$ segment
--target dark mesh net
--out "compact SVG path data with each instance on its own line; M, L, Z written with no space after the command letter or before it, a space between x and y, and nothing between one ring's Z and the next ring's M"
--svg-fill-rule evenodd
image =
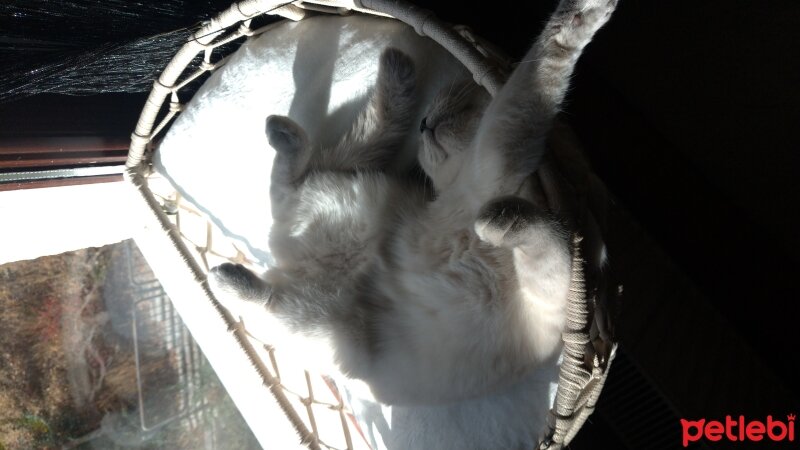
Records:
M202 23L230 5L229 1L209 0L166 0L152 1L106 0L99 2L86 0L68 1L42 0L0 2L0 102L41 93L55 93L75 95L85 95L110 92L141 92L148 91L157 75L191 34Z

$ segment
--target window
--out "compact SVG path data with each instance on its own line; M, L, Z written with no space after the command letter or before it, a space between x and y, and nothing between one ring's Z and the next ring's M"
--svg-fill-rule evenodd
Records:
M258 444L132 240L127 240L117 244L68 252L52 256L0 265L0 321L3 325L0 343L0 448L101 448L240 449L259 448Z

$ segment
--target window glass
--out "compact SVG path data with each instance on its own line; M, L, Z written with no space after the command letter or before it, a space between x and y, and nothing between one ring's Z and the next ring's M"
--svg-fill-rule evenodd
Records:
M62 448L67 449L255 449L260 447L133 242L125 241L118 244L7 264L0 266L0 449Z

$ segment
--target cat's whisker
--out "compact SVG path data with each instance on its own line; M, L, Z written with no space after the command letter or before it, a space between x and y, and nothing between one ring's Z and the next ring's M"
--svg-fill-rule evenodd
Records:
M524 64L527 64L540 62L546 59L547 58L541 57L540 58L536 58L524 59L519 61L512 64L512 66L517 67Z

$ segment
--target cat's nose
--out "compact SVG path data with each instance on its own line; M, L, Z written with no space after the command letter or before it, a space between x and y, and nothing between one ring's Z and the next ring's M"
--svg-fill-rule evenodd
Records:
M421 120L419 131L422 133L427 129L428 129L427 122L427 116Z

